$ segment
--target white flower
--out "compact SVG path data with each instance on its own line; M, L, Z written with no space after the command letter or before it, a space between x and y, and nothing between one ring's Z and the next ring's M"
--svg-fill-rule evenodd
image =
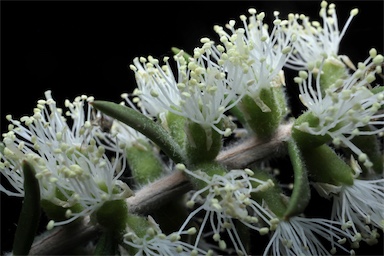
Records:
M348 250L342 245L346 242L347 238L354 241L354 237L349 236L349 234L336 226L338 222L317 218L308 218L296 216L286 220L280 220L271 218L270 222L271 227L274 227L273 234L271 234L270 240L265 250L263 255L328 255L336 252L336 247L348 253ZM324 240L328 240L330 243L330 249L324 248ZM353 255L353 250L349 252Z
M154 117L158 117L159 114L167 111L171 105L178 105L181 99L179 91L177 87L178 82L185 78L186 74L186 61L182 58L177 58L178 81L175 77L168 61L170 57L166 57L162 60L166 63L161 68L159 65L159 61L151 56L147 59L143 57L133 59L133 64L129 67L135 72L135 76L138 88L134 90L133 94L138 98L134 98L134 102L138 104L144 114ZM126 94L121 95L129 102ZM183 77L179 76L183 73Z
M248 22L245 15L240 16L243 26L242 28L234 29L235 21L232 20L225 26L232 32L229 34L220 26L213 27L220 37L220 41L223 43L224 47L220 46L217 47L217 52L221 52L221 55L216 57L218 59L218 63L224 66L228 74L234 73L238 76L243 76L243 83L246 83L246 87L241 90L246 90L248 94L254 98L261 109L266 112L271 110L262 101L258 100L261 89L276 86L281 86L284 82L281 71L292 50L292 41L294 41L294 35L289 31L285 33L285 26L288 21L283 21L278 18L279 12L274 12L275 19L273 23L274 25L269 33L267 24L262 23L266 13L262 12L256 15L256 10L252 8L248 10L251 15ZM240 72L234 67L242 67L242 72Z
M147 255L183 255L187 256L196 255L206 255L210 253L199 248L196 248L190 244L186 242L181 241L181 235L192 235L196 233L196 229L192 228L188 230L180 232L176 232L166 235L162 232L159 226L151 216L148 216L148 222L150 226L143 237L139 237L131 228L127 227L127 232L124 236L123 242L127 245L137 250L135 254L136 256ZM123 252L123 255L129 253Z
M8 133L3 134L5 147L2 157L5 166L9 167L9 160L15 160L18 162L28 155L34 158L47 158L45 154L51 155L53 151L60 151L60 141L66 142L67 140L72 145L80 148L83 143L88 144L91 136L83 136L93 128L89 121L91 113L90 108L86 114L81 104L89 98L86 97L82 99L78 98L78 104L72 106L70 113L74 116L72 130L68 125L61 109L56 107L56 104L51 95L51 91L45 91L46 100L39 100L37 106L34 110L34 115L29 117L25 116L20 119L22 121L13 120L9 114L6 118L11 122ZM8 191L3 191L8 194L15 196L24 196L22 181L21 173L17 172L11 172L7 177L12 177L19 182L14 188L20 191L15 195ZM13 166L16 168L20 168L20 166ZM82 108L80 112L78 106ZM21 190L17 189L19 186ZM89 100L93 100L91 97Z
M222 240L220 234L226 231L237 253L246 255L247 253L237 231L233 220L236 219L251 229L258 231L263 230L258 227L258 217L265 218L266 210L250 197L252 192L263 191L274 185L271 180L265 181L250 177L254 174L250 169L242 170L232 170L223 176L217 175L216 174L211 177L200 171L193 172L179 167L189 175L206 183L207 185L193 194L187 203L187 207L192 207L196 204L200 205L192 211L179 230L183 230L188 223L201 211L205 212L197 237L195 247L200 239L205 226L209 223L212 229L214 241L218 243L221 250L226 250L227 246L224 240ZM260 184L256 187L253 187L252 183Z
M32 117L22 117L20 122L7 117L11 122L10 131L3 135L5 148L1 158L0 167L2 175L10 182L16 192L8 190L1 186L0 190L11 196L24 196L23 185L23 176L20 163L25 159L29 159L36 170L36 176L39 181L41 198L66 209L66 220L55 223L57 225L68 223L81 216L89 215L96 210L106 201L126 198L132 193L127 185L118 180L125 167L125 157L117 153L113 163L106 156L104 147L98 146L95 135L100 128L92 124L90 106L85 112L84 108L87 102L94 99L86 96L77 97L74 102L65 101L69 110L66 114L71 117L72 127L70 127L63 115L61 109L57 108L50 91L46 91L46 100L40 100ZM76 212L72 212L69 208L76 206Z
M377 239L379 236L376 229L384 230L384 178L379 178L371 177L367 180L358 178L361 170L358 164L353 160L352 165L356 173L353 186L342 185L338 193L332 193L332 198L333 202L331 219L342 223L344 228L348 231L350 230L356 236L360 237L370 244L377 243ZM370 228L374 226L374 230Z
M319 123L315 126L311 126L306 122L296 126L297 129L315 135L328 135L332 138L335 145L343 144L351 149L368 168L372 164L364 153L350 141L356 135L365 135L378 134L384 130L384 115L377 112L384 103L384 93L379 93L375 94L371 92L367 85L375 80L375 73L381 73L381 68L380 66L383 61L383 55L377 55L376 50L372 49L370 52L370 57L363 63L359 63L358 68L354 73L346 78L340 79L332 85L323 94L320 82L320 76L316 77L315 85L312 82L312 70L309 74L303 71L299 72L300 77L294 79L299 83L300 97L302 102L314 116L318 119ZM372 131L367 131L359 130L368 125L372 126ZM320 65L320 73L322 68Z
M353 18L358 13L358 9L351 10L350 15L341 32L339 29L338 22L334 3L329 5L326 1L322 1L321 6L320 15L323 21L323 25L316 21L310 21L308 17L302 14L289 14L288 19L288 31L292 31L296 34L297 38L294 44L294 51L288 60L285 66L294 70L311 69L316 66L316 63L321 62L324 57L332 58L335 60L339 58L343 58L343 56L338 56L338 54L340 43L345 33Z
M228 79L222 68L210 61L206 61L212 53L213 42L203 37L202 41L204 44L200 50L195 50L196 58L190 58L188 64L182 55L182 51L174 56L177 66L177 79L173 74L171 68L168 62L168 58L164 58L165 65L159 67L159 61L151 57L145 58L134 59L134 64L130 67L135 73L138 89L133 93L140 98L140 105L144 113L157 117L162 113L169 111L189 119L193 122L200 124L205 128L212 128L221 134L226 134L229 132L218 129L217 124L225 117L224 113L235 105L239 100L241 96L237 90L238 83L232 79Z

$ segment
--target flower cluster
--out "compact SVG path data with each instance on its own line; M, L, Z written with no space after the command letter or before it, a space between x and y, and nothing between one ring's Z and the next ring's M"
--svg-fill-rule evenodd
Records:
M125 163L125 156L117 153L113 162L105 154L105 148L97 145L96 140L99 140L97 134L102 134L101 128L92 123L92 109L88 105L94 98L85 96L77 97L74 102L66 101L65 105L69 109L65 114L72 119L72 127L63 115L63 110L56 106L56 102L52 99L51 92L47 91L45 100L39 100L33 116L26 116L17 121L8 116L11 123L9 132L3 135L5 147L1 156L1 173L11 184L15 191L8 190L1 185L0 190L9 195L24 197L23 180L23 174L21 170L21 162L27 158L32 164L36 172L36 177L39 181L41 197L47 207L53 205L63 209L64 217L60 217L54 225L66 224L81 216L87 216L98 209L106 201L126 198L133 194L128 186L119 179L124 169ZM48 227L52 228L53 221Z
M370 57L363 63L359 63L359 68L351 75L347 78L338 80L324 91L320 81L321 76L317 76L315 85L312 84L313 71L308 73L303 71L299 73L300 77L295 80L299 83L300 94L300 98L309 111L316 117L319 123L312 128L308 122L302 123L296 128L307 133L323 136L327 134L332 138L335 145L343 144L351 149L366 166L371 167L372 164L367 157L368 156L350 141L356 136L365 135L379 134L384 131L384 121L380 120L384 117L378 111L384 103L384 93L374 93L366 86L375 80L376 67L380 68L384 60L383 55L377 55L376 49L370 51ZM363 127L377 125L367 132Z
M233 221L237 220L246 226L257 231L262 230L256 225L259 221L258 216L264 216L265 209L257 202L251 198L251 193L255 193L266 190L274 185L271 180L265 181L250 177L254 174L250 169L242 170L232 170L223 175L214 174L212 177L203 172L199 171L192 172L186 169L184 165L179 165L178 168L193 177L204 182L204 184L201 189L195 192L190 198L186 204L190 208L194 207L196 203L200 205L192 211L180 229L181 231L200 211L205 211L204 215L197 238L197 242L209 220L212 229L214 241L218 242L220 250L226 250L227 246L224 240L221 239L221 233L225 230L228 234L234 246L235 252L245 254L247 253L240 238Z
M244 15L240 16L243 26L239 28L235 29L236 20L231 20L226 26L230 31L230 35L225 31L223 27L216 25L214 28L219 37L222 45L217 46L217 52L223 52L219 58L216 56L218 64L223 65L228 74L235 74L239 76L234 69L236 65L241 67L244 73L244 77L243 81L247 83L246 89L246 93L254 97L256 102L261 109L266 112L270 111L269 107L259 99L261 90L273 86L279 86L284 85L284 79L280 73L292 50L292 45L295 40L295 35L291 31L286 29L287 21L283 21L278 18L279 12L274 12L275 19L273 25L272 31L268 31L268 27L262 22L265 17L265 12L258 13L253 7L247 11L252 15L248 18Z
M289 14L286 20L280 19L278 10L273 13L273 26L269 27L264 21L267 14L249 8L249 17L240 15L241 25L232 19L224 27L217 25L213 27L219 38L218 42L204 37L190 55L178 49L172 59L165 56L162 61L151 56L135 58L130 66L136 78L137 88L131 93L120 94L126 102L119 104L95 100L91 97L79 96L72 102L65 100L66 112L56 106L50 91L45 92L45 100L39 100L33 116L24 116L18 121L7 115L10 125L0 147L0 172L12 188L0 186L0 190L10 196L27 197L23 168L26 161L33 167L41 199L39 203L50 219L48 228L68 224L81 217L90 216L91 223L101 227L102 235L98 238L95 253L142 255L211 255L222 252L246 255L253 253L253 235L268 238L263 255L327 255L338 250L352 254L362 241L370 245L376 244L384 225L383 145L379 139L384 133L384 87L373 83L382 72L384 57L371 48L368 59L354 66L347 57L338 55L340 43L358 9L354 9L340 32L334 4L323 1L320 9L321 24L302 14ZM296 117L287 118L289 112L288 99L284 87L289 86L284 74L285 68L299 72L293 80L298 84L299 97L306 110ZM313 216L306 208L311 202L311 186L332 203L328 217ZM221 151L225 141L238 139L230 134L238 128L244 129L246 134L235 150ZM285 153L292 166L279 166L281 172L272 172L274 161ZM129 176L131 187L135 186L138 197L126 200L133 192L120 177ZM241 159L233 165L222 160L224 155ZM279 132L282 124L290 131L283 136ZM294 183L287 186L283 174ZM145 205L147 200L153 202L156 206Z
M279 221L275 219L271 219L271 221L275 227L268 244L263 255L269 255L272 250L272 255L328 255L331 253L336 253L337 247L347 253L354 254L353 250L348 251L343 245L347 240L348 237L351 241L356 241L356 238L351 236L340 227L337 228L338 222L325 219L300 217L301 216L296 216L286 221ZM328 240L331 246L328 250L324 245L322 240Z
M138 236L137 232L128 227L128 231L124 236L124 243L132 249L136 251L134 255L173 255L177 254L180 255L209 255L210 253L198 248L196 248L190 244L181 240L181 237L185 235L194 235L196 232L196 228L191 228L185 231L179 232L175 232L171 234L167 235L162 232L159 226L151 216L148 216L148 220L147 222L149 226L145 231L145 233L142 237ZM128 253L123 249L122 247L123 253Z
M138 88L134 93L140 100L140 106L143 110L143 112L155 117L163 115L168 111L184 117L207 128L210 127L221 134L230 134L230 130L221 131L216 125L224 118L224 113L236 104L239 100L241 96L237 87L242 81L227 77L222 68L209 61L204 62L212 53L213 42L205 38L201 40L205 45L200 49L195 49L195 58L185 59L182 51L174 56L178 70L176 79L168 62L169 58L167 57L163 60L166 64L160 67L158 60L150 56L147 59L143 57L135 59L131 68L135 73ZM235 76L234 78L241 78L241 76Z
M325 58L332 60L341 64L341 60L347 59L347 57L338 55L340 43L354 16L358 15L358 9L354 9L350 11L350 15L341 32L339 29L339 25L336 13L335 4L329 4L325 1L321 1L321 6L320 15L322 19L322 24L317 21L311 21L309 17L302 14L292 14L288 15L288 31L294 31L297 38L296 42L294 44L294 49L293 53L289 58L285 66L295 70L312 69L318 66L318 63L322 61Z
M351 187L346 185L334 187L332 191L328 189L326 193L322 195L333 200L331 219L342 224L343 229L351 235L357 238L354 244L357 248L359 243L362 240L370 244L377 244L379 236L377 229L382 230L384 229L384 207L382 203L384 196L384 179L371 174L370 179L362 179L362 170L358 163L352 157L351 162L354 172L354 183ZM320 184L320 186L324 186L324 184Z

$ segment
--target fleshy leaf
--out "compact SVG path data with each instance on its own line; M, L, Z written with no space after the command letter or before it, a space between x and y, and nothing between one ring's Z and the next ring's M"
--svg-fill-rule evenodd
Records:
M324 96L326 90L332 85L339 79L344 79L347 75L347 69L345 65L340 61L336 59L332 58L328 58L330 59L326 59L322 67L322 73L320 76L320 82L322 93Z
M380 147L380 138L377 137L377 135L360 135L362 136L357 136L352 139L351 142L367 155L370 162L372 162L372 166L371 167L376 173L380 174L383 172L384 168L384 158L383 153ZM359 129L362 131L371 131L372 129L371 127L367 126L368 127L363 127ZM367 167L363 165L361 165L361 167L364 173L367 173L368 171Z
M264 201L268 206L268 207L277 217L282 218L287 209L287 206L282 195L283 193L281 187L277 185L278 183L274 177L270 174L265 171L261 170L254 170L254 176L252 177L262 180L266 181L269 179L274 182L275 186L263 191L259 191L251 193L252 198L260 202ZM259 184L251 184L255 187Z
M163 171L163 165L161 160L157 153L155 153L150 144L146 141L138 140L130 146L126 147L126 154L129 166L131 170L133 179L137 185L142 186L154 181L162 175Z
M288 146L288 152L292 165L294 173L294 179L293 190L289 201L287 207L287 209L284 215L284 219L288 219L301 213L304 211L310 200L310 189L309 184L306 167L304 161L303 161L301 152L295 140L291 139L287 142Z
M319 146L332 140L329 135L314 135L309 133L305 131L306 126L311 127L315 127L319 125L319 119L313 115L312 111L307 111L301 115L297 118L292 129L292 136L301 149L318 147Z
M337 155L330 147L324 144L324 145L312 149L306 148L308 149L302 151L304 160L311 178L318 182L330 184L338 186L343 184L348 185L353 185L353 172L352 168L348 165L341 159Z
M110 231L104 231L101 235L96 245L96 247L94 251L94 255L117 255L118 249L118 239L116 239L116 235L114 232Z
M111 201L107 201L93 214L99 224L105 229L103 230L109 230L117 234L118 233L124 230L127 222L128 208L127 204L126 204L125 200L115 200Z
M145 135L162 149L166 155L176 162L179 163L185 162L184 157L182 151L180 147L166 130L158 124L141 113L135 110L125 106L111 102L105 101L95 101L91 103L95 108L108 115L126 124Z
M162 120L162 126L169 132L172 137L180 146L182 148L186 140L186 135L184 130L186 118L182 116L176 115L176 114L172 112L168 112L165 116L164 120Z
M26 255L28 254L34 239L38 226L40 218L41 209L40 208L40 192L39 185L38 181L35 176L36 172L31 164L25 160L22 162L22 166L24 177L24 192L25 194L23 203L19 218L14 240L13 247L13 255Z
M209 162L214 160L218 154L222 146L222 136L217 132L209 126L203 126L199 124L192 122L187 122L185 127L185 131L187 136L187 141L185 144L185 153L186 151L188 161L186 162L190 165L194 165L199 164L205 162Z
M248 125L247 125L259 138L264 139L269 139L273 135L281 121L282 117L282 112L279 107L279 105L276 101L272 88L262 89L258 97L252 97L248 95L244 96L240 102L239 107L244 114L244 117Z

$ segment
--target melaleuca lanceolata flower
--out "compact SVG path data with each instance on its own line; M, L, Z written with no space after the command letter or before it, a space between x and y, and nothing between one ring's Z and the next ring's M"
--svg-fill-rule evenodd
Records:
M51 96L51 91L46 91L46 100L40 100L33 116L23 117L19 121L8 118L11 123L8 133L4 134L4 150L1 156L1 173L10 183L13 188L9 190L1 186L1 191L14 196L24 196L23 185L23 175L21 171L21 162L25 159L29 159L35 168L40 187L41 199L45 202L63 209L65 216L64 220L58 221L55 225L68 223L81 216L88 215L95 211L106 201L126 198L131 195L131 191L126 184L118 180L124 169L125 165L124 155L116 153L114 162L106 156L104 147L98 145L94 138L101 129L92 123L91 116L91 110L87 103L94 98L85 96L77 97L74 102L66 101L66 106L69 110L65 114L70 118L70 122L64 117L62 109L56 107L56 103Z

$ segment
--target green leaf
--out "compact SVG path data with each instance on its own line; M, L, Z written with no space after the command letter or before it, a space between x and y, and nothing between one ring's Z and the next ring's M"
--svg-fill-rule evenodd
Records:
M261 203L263 201L267 204L269 209L279 218L283 218L286 211L287 207L286 203L283 197L283 192L281 188L278 184L278 181L274 177L274 176L270 174L266 171L260 170L254 170L253 169L254 173L253 177L267 182L268 179L272 180L275 185L267 190L254 192L251 193L251 197ZM255 187L260 184L251 184Z
M195 123L191 121L186 121L185 131L188 140L185 144L185 151L188 159L187 164L190 166L198 164L205 162L209 162L213 161L219 153L222 146L222 137L219 133L209 126L202 126L201 124ZM218 124L219 130L221 127L221 123Z
M114 232L117 234L125 229L127 221L128 207L125 200L115 200L109 201L104 202L102 206L93 214L97 221L105 230L109 230Z
M96 245L96 247L93 254L96 255L117 255L118 249L118 245L119 239L117 238L115 233L111 231L103 231Z
M5 147L4 143L0 142L0 153L3 154L4 152Z
M168 112L165 116L165 118L162 122L162 126L169 132L172 137L180 146L182 148L186 140L185 128L186 118L182 116L180 116L172 112Z
M341 159L328 145L323 145L312 149L306 148L308 149L302 151L304 160L311 178L318 182L330 184L338 186L344 184L349 185L353 185L353 172L352 168Z
M223 166L220 164L216 162L204 162L194 166L194 171L206 173L208 176L213 177L214 175L218 175L223 176L227 173L227 169ZM190 175L188 175L189 180L195 189L196 188L197 190L204 189L207 185L207 183L203 180ZM204 191L203 195L207 195L208 191Z
M246 94L239 103L239 107L242 112L247 123L245 127L249 127L259 138L267 140L273 135L281 122L283 113L280 108L280 103L277 102L272 88L262 89L260 93L257 98L252 97Z
M308 178L306 168L299 148L294 140L292 138L287 142L288 146L288 152L292 165L294 173L294 179L293 190L284 215L284 219L288 219L293 216L295 216L303 212L308 204L310 200L310 190Z
M171 50L175 55L182 51L183 51L183 56L187 63L188 63L190 58L192 58L192 56L187 53L181 49L180 49L176 47L172 47Z
M134 129L140 132L151 140L161 148L167 156L171 158L174 162L179 163L185 163L185 158L181 148L174 140L171 136L163 127L136 110L130 108L122 105L106 101L95 101L91 103L95 108L108 115L128 125Z
M163 164L157 152L155 152L149 142L141 140L138 140L131 145L133 146L126 146L126 154L129 166L131 170L134 181L137 185L142 186L154 181L159 178L163 172Z
M320 82L322 94L325 95L325 91L338 80L340 79L344 79L348 75L347 71L347 67L340 61L336 59L332 58L329 58L325 60L325 61L322 68L322 72L320 76Z
M317 127L319 124L319 120L312 112L308 111L298 117L295 121L294 125L292 129L292 136L301 149L318 147L319 146L328 142L331 141L331 137L328 135L314 135L301 130L296 127L304 126L302 125L306 124L310 127Z
M380 147L380 139L376 136L378 135L362 135L358 136L355 136L351 141L354 145L358 147L361 151L367 155L370 162L371 160L372 164L372 168L377 174L381 174L383 172L384 168L384 159L383 152ZM365 127L360 128L361 131L370 131L374 128L367 126ZM368 169L364 165L360 165L364 173L368 173ZM345 149L345 150L350 151L349 149Z
M138 215L130 213L128 213L127 218L127 226L131 229L132 229L135 234L139 237L144 237L145 233L146 235L147 230L150 226L148 221L145 217Z
M24 176L24 191L25 195L21 211L19 218L14 240L13 247L13 255L26 255L28 254L34 239L39 223L41 210L40 209L40 194L39 185L38 181L35 176L36 173L33 166L28 162L25 159L22 163L22 167Z

